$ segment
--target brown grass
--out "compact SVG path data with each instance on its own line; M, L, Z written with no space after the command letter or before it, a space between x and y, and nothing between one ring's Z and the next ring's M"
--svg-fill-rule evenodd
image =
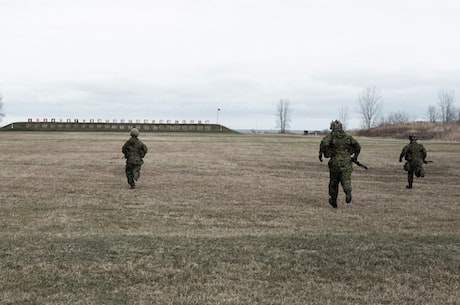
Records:
M144 133L140 136L150 149L136 190L129 190L124 175L124 163L120 150L127 136L119 133L104 133L2 132L0 136L0 203L0 304L456 304L460 298L460 209L458 204L460 173L460 142L422 141L433 163L426 166L427 177L415 180L414 190L405 190L406 178L397 157L406 141L359 138L362 148L361 161L369 166L369 172L357 167L353 174L354 198L350 205L344 204L344 196L340 193L338 209L331 209L327 202L328 165L317 160L319 138L275 135L164 134Z
M427 140L459 141L460 141L460 123L457 122L446 124L431 122L412 122L404 124L398 124L384 125L366 130L362 130L355 132L358 136L391 138L400 139L407 139L409 135L414 134L420 138L418 139Z

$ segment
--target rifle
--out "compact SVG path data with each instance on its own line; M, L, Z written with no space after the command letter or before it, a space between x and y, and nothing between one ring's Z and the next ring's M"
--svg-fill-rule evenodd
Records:
M435 162L431 160L426 161L425 159L423 162L424 164L433 163Z
M364 169L368 170L368 167L365 165L361 163L357 160L352 159L353 163L354 163L360 167L364 168Z

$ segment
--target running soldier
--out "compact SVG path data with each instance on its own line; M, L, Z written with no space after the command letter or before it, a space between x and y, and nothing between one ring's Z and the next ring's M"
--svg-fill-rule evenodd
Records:
M416 177L425 177L425 171L422 164L427 163L426 158L427 155L426 150L422 144L417 143L418 138L414 135L409 135L409 139L410 143L405 146L402 151L399 158L399 162L402 162L403 158L407 161L404 165L404 170L408 172L407 178L408 180L408 184L405 188L411 189L413 188L414 173Z
M131 138L122 146L122 152L126 160L126 168L125 170L127 179L131 189L135 189L135 181L139 180L141 167L143 164L143 158L148 150L147 146L138 139L139 133L138 129L134 128L130 131Z
M337 121L332 121L330 126L331 132L323 138L320 144L319 159L323 163L323 156L330 159L328 162L328 166L330 171L329 192L329 203L333 208L337 208L337 202L339 183L341 184L346 196L346 203L350 203L352 199L351 175L353 168L352 163L357 161L361 148L360 144L351 136L347 135L344 130L340 121L336 120Z

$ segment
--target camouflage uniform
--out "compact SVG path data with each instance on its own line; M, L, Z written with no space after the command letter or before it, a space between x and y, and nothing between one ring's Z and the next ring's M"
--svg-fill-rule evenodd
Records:
M341 183L343 189L346 194L346 202L350 203L352 199L351 175L353 168L352 161L357 161L361 148L360 144L351 136L347 135L343 130L340 122L336 120L332 122L330 128L332 132L323 138L320 144L319 159L322 163L322 157L330 158L328 164L330 171L329 194L329 202L335 209L337 206L337 200L339 183Z
M130 186L133 190L135 187L135 181L139 180L141 167L143 164L143 158L148 150L147 146L138 139L139 131L135 128L130 131L131 138L124 144L122 148L122 152L126 160L126 168L125 170L127 179Z
M416 142L418 138L413 135L409 136L410 143L405 146L402 151L399 158L399 162L402 162L403 157L407 161L404 165L404 169L408 172L408 185L405 187L411 189L413 184L414 176L419 177L425 177L425 172L422 164L427 162L425 160L427 155L426 150L423 145Z

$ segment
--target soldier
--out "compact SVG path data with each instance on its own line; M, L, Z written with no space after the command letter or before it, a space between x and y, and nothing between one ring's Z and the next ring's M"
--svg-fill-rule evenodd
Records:
M343 190L346 195L346 203L350 203L352 199L351 174L353 169L352 162L356 162L361 150L360 144L351 136L347 135L343 129L340 121L336 120L331 122L330 128L332 131L326 136L322 140L320 144L319 159L323 163L323 157L330 158L328 165L330 171L329 194L329 203L333 208L337 208L337 200L339 183L341 183Z
M122 152L127 160L126 161L126 173L127 179L131 189L135 189L135 181L139 180L141 167L143 164L143 158L148 150L147 146L138 139L139 133L138 129L134 128L130 131L131 138L122 146Z
M412 189L414 177L414 172L416 177L425 177L425 172L423 167L423 163L428 163L425 160L427 155L426 150L423 145L417 143L418 138L414 135L409 135L409 139L410 143L405 146L402 151L399 158L399 162L402 162L403 156L406 161L404 165L404 170L408 172L408 184L405 188Z

